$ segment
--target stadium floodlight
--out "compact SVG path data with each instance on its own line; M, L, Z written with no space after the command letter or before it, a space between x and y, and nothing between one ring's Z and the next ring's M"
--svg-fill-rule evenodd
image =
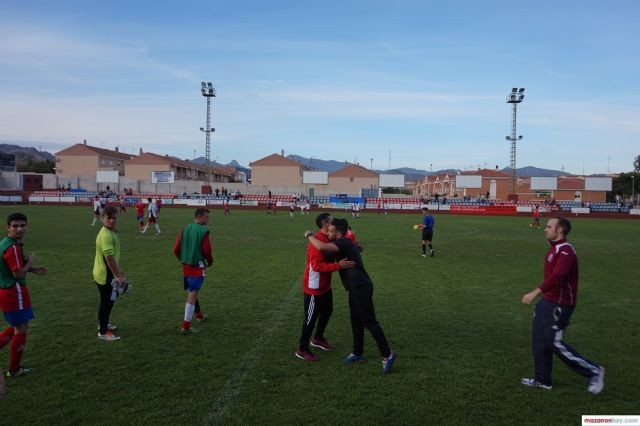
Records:
M206 128L200 127L200 130L205 133L206 137L205 152L206 174L206 182L210 184L212 180L211 175L210 161L211 155L211 143L210 141L211 133L216 130L210 126L211 104L211 98L216 96L216 92L211 82L201 82L201 95L207 98Z
M512 104L512 131L511 136L507 136L506 139L511 142L510 176L509 185L509 195L511 199L516 199L516 141L522 140L523 136L521 135L516 138L517 122L517 105L523 101L525 88L512 88L511 92L507 94L506 102Z

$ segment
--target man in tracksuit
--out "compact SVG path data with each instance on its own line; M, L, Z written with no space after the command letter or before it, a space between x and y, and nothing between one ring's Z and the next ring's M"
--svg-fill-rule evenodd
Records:
M545 257L544 280L537 288L523 296L522 303L529 304L541 293L543 297L536 306L532 326L532 354L534 359L535 377L522 379L521 383L528 386L552 390L552 362L554 353L573 370L589 379L588 392L594 395L600 394L604 386L605 368L585 358L574 349L563 341L564 331L568 325L576 304L579 274L578 261L574 248L568 243L566 238L571 229L570 221L560 216L548 220L545 230L546 239L552 244Z
M333 261L334 256L330 255L325 256L322 252L309 243L307 247L306 264L303 279L304 303L304 317L299 345L294 355L301 359L312 362L317 361L318 357L310 351L309 345L328 351L335 348L325 339L324 332L333 311L333 303L331 283L332 272L347 268L353 267L356 262L345 260L338 262ZM327 232L332 218L328 213L322 213L316 217L316 224L320 230L314 236L324 242L328 242ZM317 326L314 338L310 338L317 321Z
M354 268L340 269L340 276L343 284L349 295L349 307L353 338L353 352L344 359L344 364L358 364L365 361L364 353L364 329L368 329L378 346L382 360L382 368L383 374L387 374L395 362L396 354L391 349L382 328L376 318L373 302L373 283L365 269L360 252L351 240L344 237L348 230L348 222L343 219L332 219L328 232L329 244L316 239L311 231L305 232L305 236L313 246L324 252L337 254L338 258L345 258L355 262Z

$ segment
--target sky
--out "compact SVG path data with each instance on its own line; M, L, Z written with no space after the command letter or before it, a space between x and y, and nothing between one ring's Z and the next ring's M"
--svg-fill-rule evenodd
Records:
M633 0L439 1L243 1L57 1L1 0L0 5L0 143L17 143L54 152L86 139L90 145L132 153L142 150L188 159L205 154L206 99L200 95L200 81L212 81L218 95L212 101L211 159L225 164L234 159L244 165L273 153L354 162L376 169L408 167L427 170L509 167L512 106L505 100L512 87L525 87L525 100L517 108L517 167L533 166L583 174L631 171L634 158L640 154L640 24L640 2Z

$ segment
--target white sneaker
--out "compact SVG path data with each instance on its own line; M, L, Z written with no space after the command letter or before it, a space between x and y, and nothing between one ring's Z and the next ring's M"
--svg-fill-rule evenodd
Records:
M522 378L521 380L521 384L531 387L536 387L541 388L547 390L552 390L552 386L550 385L546 385L538 381L533 378Z
M110 331L105 332L104 334L98 333L98 338L102 340L109 341L115 341L120 340L120 337L115 335Z
M590 378L589 382L588 391L590 394L595 395L599 394L604 388L604 384L605 368L600 365L600 370L598 374Z

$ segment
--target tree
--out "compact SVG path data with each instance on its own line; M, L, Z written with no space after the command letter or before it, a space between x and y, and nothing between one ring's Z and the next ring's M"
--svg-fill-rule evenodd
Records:
M634 165L634 169L636 173L640 173L640 155L639 155L635 158Z
M29 158L26 163L19 163L17 166L17 171L20 172L45 173L54 173L55 162L52 160L34 161L36 160Z

